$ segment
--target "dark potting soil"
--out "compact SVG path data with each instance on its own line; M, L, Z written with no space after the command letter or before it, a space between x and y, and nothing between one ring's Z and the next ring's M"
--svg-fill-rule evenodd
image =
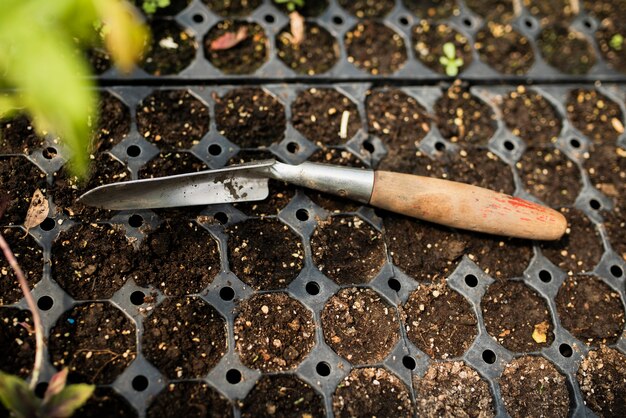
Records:
M308 1L302 2L303 6L296 5L296 11L301 15L305 17L315 17L319 16L327 9L329 4L328 0L317 0L315 1ZM273 2L273 6L276 7L284 13L287 14L291 13L288 9L288 2L279 3ZM292 1L291 4L295 4Z
M4 212L0 217L0 225L23 224L34 193L38 188L44 193L47 187L45 174L38 169L38 167L23 157L2 157L0 160L0 212Z
M139 171L138 175L140 179L151 178L180 174L191 173L210 169L207 165L192 154L187 152L177 152L162 152L156 157L145 164Z
M43 273L43 252L41 248L33 238L22 230L17 228L2 228L2 235L9 245L27 280L31 289L34 285L40 281ZM0 306L13 304L19 301L23 296L19 283L11 267L3 256L0 260Z
M217 128L221 134L240 147L247 148L266 147L283 139L286 126L286 119L284 106L273 96L260 88L247 88L243 87L230 90L221 97L214 95Z
M617 418L626 415L626 356L614 349L602 345L599 350L590 351L581 363L577 373L577 377L586 405L599 416Z
M229 418L233 417L233 408L229 401L217 391L204 382L181 381L169 383L154 399L147 409L146 414L147 418L156 418L176 416L195 418Z
M293 375L280 374L282 375L263 375L255 384L244 400L239 402L242 418L271 417L279 418L300 417L305 418L322 417L326 415L322 396L308 384Z
M0 345L3 349L3 354L0 358L0 370L4 372L26 378L30 373L34 364L35 354L35 338L34 333L30 333L24 326L19 324L25 323L32 327L32 318L29 311L15 308L10 308L0 307Z
M415 150L418 144L430 130L430 118L427 114L425 108L414 98L399 89L378 89L369 92L365 102L368 122L370 132L378 136L387 145L395 150L402 149L408 149Z
M465 0L465 3L469 9L482 17L487 21L506 22L512 21L516 17L514 4L516 0Z
M523 75L528 72L534 63L534 54L532 46L527 38L514 29L511 25L507 24L506 25L490 22L477 33L475 46L478 51L481 60L486 63L497 71L506 74Z
M146 358L170 379L197 378L202 378L216 365L225 353L227 348L226 322L217 310L200 298L194 297L177 297L167 299L157 307L144 322L144 329L142 342L143 352Z
M446 277L456 268L468 246L467 237L446 227L387 212L382 215L385 231L385 237L387 246L394 264L411 277L421 282L426 281L432 281L442 277Z
M359 368L353 370L340 382L335 391L332 402L334 416L338 418L345 418L358 416L395 417L413 417L410 394L404 383L397 377L383 368Z
M468 257L489 275L497 280L521 277L528 266L533 256L533 243L528 240L500 237L492 235L473 233L468 232Z
M392 29L380 22L368 20L358 23L345 34L344 40L348 61L360 70L368 72L374 75L386 75L394 73L402 67L407 60L407 56L405 44L403 38Z
M137 106L137 128L140 134L163 150L170 151L181 149L187 149L198 143L209 130L210 117L207 106L187 90L159 90L144 98Z
M505 366L504 370L499 382L506 411L513 417L534 417L538 418L547 416L564 418L568 416L570 399L565 376L558 371L552 363L539 356L524 356L515 359Z
M108 51L101 46L90 48L84 49L85 57L88 63L94 74L98 75L102 74L111 68L112 64L112 59Z
M623 0L607 0L603 1L591 0L583 0L584 9L589 13L601 20L607 18L611 18L615 17L623 20L626 16L626 2Z
M562 129L562 124L558 114L552 104L539 93L531 90L527 90L525 86L518 86L515 90L503 97L500 106L505 124L510 129L513 134L525 140L530 146L535 147L547 146L555 143Z
M239 151L236 155L230 158L226 164L226 166L230 165L241 164L254 161L258 161L270 159L275 159L275 155L266 149L245 149Z
M142 7L144 0L135 0L134 2L137 8L145 15L149 18L153 16L173 16L177 14L187 7L191 0L168 0L168 6L164 7L157 7L154 14L146 14Z
M353 365L378 363L383 361L399 340L399 328L397 310L371 289L351 287L343 289L329 299L326 303L321 314L322 327L325 341L335 352L349 361Z
M233 206L250 216L266 216L277 215L290 201L295 195L296 187L290 184L271 179L268 181L269 195L265 200L240 203L233 204Z
M229 17L233 16L237 17L246 16L256 9L262 2L262 0L203 0L201 1L210 8L214 12L221 16Z
M97 387L92 396L88 399L86 403L75 412L75 416L83 418L97 418L105 416L123 418L131 418L138 417L138 413L128 402L124 397L117 393L114 389L106 387Z
M499 281L490 285L481 303L482 311L485 324L488 333L506 348L514 352L526 352L537 351L550 345L554 339L553 326L546 301L536 292L521 282L515 281Z
M616 202L626 196L626 150L622 148L609 145L594 146L585 156L584 166L594 187L601 191L605 195L611 198Z
M330 70L337 62L339 58L339 46L337 40L324 28L313 22L305 22L303 40L299 43L294 43L289 24L278 34L276 39L277 55L289 68L300 74L313 75L323 73Z
M483 380L475 370L460 361L454 362L433 362L422 378L416 374L412 377L416 395L416 411L420 417L434 418L444 416L453 416L478 417L483 418L495 416L494 402L487 382Z
M433 158L418 150L398 150L392 147L377 168L381 170L393 171L402 173L441 178L447 175L445 168L445 163L451 156L444 152L440 152Z
M155 19L150 22L150 27L152 35L150 43L147 47L141 66L148 73L156 76L177 74L189 66L195 58L197 46L197 42L192 34L186 30L173 20L167 19Z
M324 221L320 220L318 225L311 238L311 244L313 260L319 270L340 285L368 283L375 277L386 262L386 253L381 233L357 216L333 216Z
M124 235L124 231L116 227L103 224L78 224L70 229L62 232L54 243L52 249L52 278L67 292L75 299L83 300L90 299L108 299L127 282L136 272L137 255L132 244Z
M339 5L341 6L359 19L368 18L381 18L388 14L395 6L395 2L392 0L338 0Z
M575 275L567 279L562 285L555 299L557 310L561 323L572 335L589 345L596 346L600 344L613 344L618 340L622 333L624 326L624 310L618 292L612 289L597 276Z
M8 118L0 119L0 154L5 154L18 153L29 154L36 149L41 148L44 143L44 138L38 135L30 119L25 114L18 114Z
M496 129L495 114L489 106L471 94L468 88L457 82L444 91L442 97L438 99L434 107L436 121L439 129L444 138L463 144L485 145L494 134Z
M106 302L99 302L78 305L67 311L58 319L56 325L51 329L48 344L51 362L57 368L69 367L69 382L85 382L99 384L111 384L126 368L136 357L136 344L135 325L126 315L112 305Z
M347 97L335 89L329 88L313 88L300 92L292 104L292 123L295 128L310 140L321 146L338 145L347 141L354 136L361 127L361 119L356 105ZM341 137L340 127L343 116L348 111L348 119L345 137Z
M542 253L552 262L565 271L575 273L581 273L587 271L591 271L599 262L604 252L601 237L598 230L588 217L580 210L573 208L561 208L561 212L566 218L568 222L568 227L563 237L557 241L547 241L540 243Z
M267 37L261 25L257 23L238 20L225 20L218 23L209 30L204 39L204 53L207 59L217 68L225 74L252 74L264 64L268 58L268 51L269 47ZM229 49L211 50L211 43L227 33L237 33L242 27L246 28L246 38Z
M607 61L609 66L623 73L626 72L626 45L623 40L626 29L623 20L615 18L603 19L599 28L595 33L598 46L603 58Z
M415 55L425 66L438 73L442 74L446 74L446 66L440 62L440 58L444 56L443 47L446 43L452 43L455 47L455 58L461 58L463 62L461 67L458 68L459 72L470 65L472 61L472 48L467 38L447 24L434 24L428 21L424 20L412 28L412 44Z
M547 27L539 34L537 41L537 45L543 57L549 64L565 74L574 75L580 75L587 74L596 62L596 57L591 44L587 38L581 33L576 31L565 24L561 23L557 23Z
M301 240L288 226L273 218L264 218L260 219L250 219L234 225L227 229L228 239L228 256L230 268L239 279L255 289L260 290L266 290L286 288L299 273L304 265L304 252Z
M540 19L541 23L544 24L554 22L567 22L572 20L579 12L578 7L574 8L572 0L553 0L549 1L537 0L524 0L524 5L532 15Z
M581 89L574 89L569 93L566 106L569 119L575 127L597 144L614 144L617 139L624 131L624 116L618 104L603 94L594 89Z
M444 279L440 279L429 285L421 284L410 296L403 308L403 319L407 336L411 342L433 359L446 359L462 356L473 342L478 332L477 326L478 322L470 304L463 296L448 287Z
M166 220L154 231L150 232L148 236L142 241L141 246L135 257L138 263L138 268L134 277L136 283L143 287L153 286L168 296L179 296L199 293L209 285L220 271L220 258L217 244L208 231L193 222L187 222L179 220L172 221Z
M574 204L582 185L581 174L577 166L558 149L545 149L530 147L516 164L523 184L527 191L551 207L560 207Z
M418 17L424 19L440 19L447 18L458 12L457 0L402 0L402 3L413 13Z
M93 149L100 152L109 150L123 139L128 133L130 129L131 119L128 107L118 98L112 94L106 91L101 91L99 100L98 109L99 116L98 123L94 138Z
M605 215L604 224L612 247L617 253L620 256L626 261L626 208L616 208L611 212Z
M515 190L515 186L513 174L510 167L489 150L482 148L468 148L466 149L461 149L458 154L450 154L446 160L446 172L442 177L449 180L462 182L508 194L512 194Z
M312 313L298 301L283 293L257 294L242 302L237 309L237 315L234 326L236 349L243 364L248 367L266 372L273 372L290 370L294 369L307 357L315 343L315 324Z

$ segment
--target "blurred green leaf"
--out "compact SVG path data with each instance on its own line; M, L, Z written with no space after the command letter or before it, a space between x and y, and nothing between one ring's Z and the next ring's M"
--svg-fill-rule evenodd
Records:
M27 383L19 377L4 373L0 371L0 402L18 418L34 418L38 416L38 412L41 402L30 389Z
M68 374L70 369L64 367L62 370L53 375L50 380L44 396L44 403L46 403L54 396L58 394L65 388Z
M66 387L59 393L50 398L50 400L43 405L42 412L42 416L49 418L65 418L69 417L89 399L95 389L95 385L83 384L74 384Z

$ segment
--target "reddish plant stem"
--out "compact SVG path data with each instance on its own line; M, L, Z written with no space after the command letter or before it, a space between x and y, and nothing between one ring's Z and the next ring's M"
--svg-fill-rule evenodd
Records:
M38 381L42 365L44 344L43 329L39 312L27 282L26 278L13 253L8 244L0 232L0 246L6 259L13 270L18 280L20 286L32 315L33 319L35 333L36 345L35 361L33 367L32 378L30 384L31 389L34 389Z

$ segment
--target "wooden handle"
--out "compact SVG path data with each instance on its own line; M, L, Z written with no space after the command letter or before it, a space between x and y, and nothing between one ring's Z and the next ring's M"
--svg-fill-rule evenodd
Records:
M549 208L515 197L467 184L427 177L382 171L376 171L370 204L374 206L405 215L453 227L499 235L538 240L555 240L560 238L566 230L567 222L562 214Z

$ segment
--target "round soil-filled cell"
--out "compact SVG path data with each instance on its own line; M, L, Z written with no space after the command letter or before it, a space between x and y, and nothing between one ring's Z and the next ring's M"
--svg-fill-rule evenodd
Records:
M596 227L582 211L574 208L561 208L561 212L566 218L568 222L568 226L563 237L557 241L546 241L540 243L542 254L559 267L569 273L581 273L587 271L591 271L599 262L604 251L600 234Z
M338 0L339 5L348 11L359 19L368 18L381 18L385 16L394 8L395 4L394 0Z
M267 147L274 143L280 142L284 137L286 126L286 119L284 106L273 96L260 88L236 88L228 91L222 98L214 94L216 122L218 131L232 142L243 148Z
M394 347L399 339L399 326L397 320L397 310L371 289L351 287L341 290L327 301L321 314L322 327L326 343L338 354L354 365L379 363L383 361Z
M461 144L485 145L494 134L496 129L495 115L490 107L472 94L468 88L456 82L436 101L434 108L438 127L443 137L448 139L452 142L457 142Z
M585 157L584 166L594 187L616 202L626 196L626 149L609 145L603 146L594 146Z
M80 304L65 312L57 321L56 325L51 329L48 345L50 356L50 361L57 368L69 367L69 382L86 382L98 384L111 384L126 368L136 357L136 344L135 325L132 320L111 304L103 302Z
M263 218L261 219L250 219L232 226L226 231L229 236L228 241L228 256L230 268L237 277L250 286L258 290L269 290L286 288L299 273L304 265L304 251L301 240L289 227L276 219Z
M622 20L608 18L603 20L595 34L598 46L601 54L611 67L623 73L626 72L626 44L624 44L624 36L626 33L626 26Z
M169 383L154 399L148 407L145 414L149 418L157 418L173 416L177 416L193 418L229 418L233 417L233 408L231 403L224 396L204 382L182 381Z
M434 359L444 359L461 357L473 342L478 332L477 326L478 322L470 304L463 296L448 287L444 279L439 279L434 283L429 285L421 284L410 296L403 308L403 319L408 339L421 350Z
M624 116L618 104L607 96L594 89L586 89L581 88L570 91L568 96L566 106L568 117L574 126L597 144L605 144L614 143L624 131Z
M505 407L510 417L534 417L538 418L547 416L564 418L568 416L569 406L569 393L566 381L566 377L557 370L554 365L542 357L538 356L525 356L514 359L506 365L499 382Z
M139 171L138 175L140 179L153 178L181 174L191 173L206 170L208 170L208 166L192 154L187 152L162 152L156 157L145 164Z
M622 333L624 325L624 309L621 302L619 293L611 288L597 276L575 275L567 279L562 285L555 299L557 310L562 326L577 338L589 345L612 344L618 340Z
M481 303L484 322L488 333L507 349L516 352L528 352L537 351L552 344L554 338L552 322L546 301L536 292L522 282L516 281L499 281L490 285Z
M505 25L489 22L486 27L482 29L477 33L475 46L478 51L481 60L486 63L497 71L504 74L523 75L529 71L534 62L534 53L531 44L527 38L515 30L508 24Z
M203 3L212 11L221 16L228 17L240 17L250 15L262 2L262 0L202 0Z
M98 123L93 141L93 149L97 150L100 152L109 150L129 134L131 121L129 108L119 99L115 96L107 91L101 91L98 106L98 112L99 116Z
M142 342L143 352L148 360L170 379L184 379L204 377L220 360L227 350L227 339L226 322L217 310L200 298L194 297L169 298L155 308L153 312L144 322L144 329Z
M524 5L531 14L541 20L542 25L543 24L554 22L567 22L572 20L578 13L579 6L574 7L572 0L552 0L548 1L542 0L523 0Z
M457 69L459 73L469 66L472 61L472 50L471 45L466 37L450 26L446 24L435 24L429 21L423 20L412 28L412 45L416 58L422 62L425 66L440 74L446 74L447 70L446 65L441 63L440 59L446 55L443 50L445 44L452 43L455 47L455 59L461 59L460 65Z
M156 7L156 11L153 13L147 13L142 7L144 3L155 3L153 2L148 2L144 0L134 0L135 6L140 10L149 18L153 16L173 16L177 14L187 7L192 0L167 0L167 6L164 7L160 6Z
M265 200L257 201L236 203L232 205L249 216L260 216L260 217L276 215L285 207L295 195L296 187L290 184L271 179L268 181L269 195Z
M98 153L90 163L87 180L82 180L72 174L68 167L64 166L55 175L53 184L49 187L49 194L56 206L57 212L61 212L72 218L76 218L86 222L93 222L97 220L107 219L111 216L112 211L86 205L77 200L82 194L98 186L129 180L131 176L123 164L107 153Z
M321 146L338 145L347 141L354 136L361 127L361 119L356 104L343 94L332 88L313 88L300 92L292 104L292 126L310 140ZM341 132L342 123L346 118L345 131Z
M32 333L22 324L26 324L32 328L32 317L29 311L15 308L0 308L0 345L3 350L3 356L0 357L0 370L5 373L16 375L25 379L30 373L34 363L36 346L34 332Z
M454 14L458 13L457 0L402 0L403 5L421 19L438 19L449 18Z
M38 167L23 157L4 157L0 159L0 211L4 212L0 216L0 224L4 225L23 224L34 193L38 188L44 193L47 187L45 174L38 169Z
M195 58L197 46L194 36L173 20L159 19L151 20L150 27L152 35L144 57L141 66L148 73L156 76L171 75L179 73L190 65Z
M384 212L383 219L385 231L384 235L388 249L394 264L411 277L421 282L434 280L440 277L446 277L453 272L468 248L467 236L446 227L395 214Z
M225 20L218 23L209 30L204 39L204 52L207 59L218 69L224 73L238 75L251 74L258 70L268 59L268 39L262 26L257 23L238 20ZM233 37L238 38L244 38L232 46L225 48L222 40Z
M41 148L44 143L44 138L38 135L30 119L25 114L18 114L8 118L0 119L0 154L29 154L36 149Z
M472 11L482 17L486 21L507 22L511 21L516 17L515 0L465 0L466 6Z
M562 123L557 112L552 104L540 94L531 90L527 90L526 86L518 86L515 90L503 97L500 106L503 116L503 120L508 128L515 135L527 141L529 145L539 147L544 146L548 146L555 143L562 129Z
M559 207L572 205L577 197L582 185L581 174L577 166L558 149L547 149L530 147L516 164L523 184L527 191L551 207Z
M92 395L85 404L75 411L75 416L83 418L97 418L105 416L120 418L134 418L138 417L138 413L128 402L123 396L117 393L114 389L106 387L97 387Z
M336 39L324 28L313 22L305 22L303 38L300 42L295 42L289 24L278 34L276 39L277 55L287 66L299 74L312 75L324 73L330 70L337 62L339 58L339 45Z
M534 254L532 241L514 238L508 238L491 235L476 233L468 233L468 239L469 244L468 257L473 261L486 273L497 280L521 277L528 266Z
M466 183L477 186L490 189L510 195L515 191L515 186L513 174L511 168L490 151L486 149L476 148L468 148L466 149L461 149L459 153L450 156L446 161L446 174L441 177L449 180Z
M266 372L275 372L295 369L308 355L315 343L315 323L312 313L298 301L283 293L257 294L242 302L237 309L237 316L234 323L236 349L243 364L248 367Z
M41 248L33 238L20 229L16 228L3 228L1 231L4 238L11 249L14 256L22 270L31 290L34 285L40 281L43 273L43 252ZM11 267L5 257L0 257L0 306L13 304L19 301L23 296L19 283Z
M599 350L590 351L581 363L576 376L586 404L591 410L600 416L617 418L626 415L626 356L618 351L603 345Z
M358 23L345 34L344 40L347 56L347 60L360 70L368 72L373 75L389 75L394 73L402 67L407 60L407 55L405 43L402 37L392 29L382 23L375 21L365 21Z
M52 277L69 295L78 300L99 299L108 299L125 284L127 280L136 274L137 255L131 242L126 238L122 229L108 225L91 223L93 224L79 224L66 231L62 232L54 243L52 249Z
M294 417L321 417L326 416L323 397L307 383L292 375L263 375L255 384L244 400L239 402L242 418L269 417L283 418Z
M495 413L494 402L487 382L483 380L475 370L460 361L454 362L433 362L422 378L418 375L413 375L413 385L415 389L416 403L416 411L420 417L434 418L444 416L485 417L493 417Z
M557 24L544 28L537 39L537 44L542 56L547 62L561 72L570 75L580 75L587 74L596 62L596 57L592 46L588 39L582 33L578 32L564 24Z
M410 393L405 384L396 376L383 368L358 368L351 371L338 385L333 395L332 404L334 416L338 418L369 416L384 417L413 417Z
M626 208L616 208L610 213L605 215L604 223L608 236L609 240L614 251L616 251L626 262Z
M136 256L138 260L139 267L134 278L138 285L144 287L152 286L169 296L178 296L199 293L211 283L220 269L220 258L217 244L208 232L194 222L179 221L166 221L144 239Z
M369 131L379 137L387 145L395 149L416 149L417 144L425 137L430 130L430 119L424 107L414 98L399 89L377 89L369 93L365 102L368 122Z
M198 143L209 130L209 114L208 107L187 90L159 90L144 98L137 106L137 127L141 135L162 149L170 151L180 149L187 149Z
M312 255L315 264L319 270L340 285L368 283L376 276L386 262L385 248L381 233L357 216L334 216L325 221L320 220L318 225L311 238Z

